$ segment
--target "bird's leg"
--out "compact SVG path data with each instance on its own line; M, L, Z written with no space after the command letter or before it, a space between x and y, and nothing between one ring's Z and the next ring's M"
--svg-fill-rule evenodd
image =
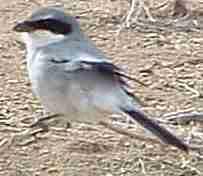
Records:
M35 142L39 137L38 135L45 132L48 132L48 126L45 122L45 121L56 117L59 115L47 115L42 118L35 118L34 122L30 124L30 123L26 125L26 120L29 118L25 118L23 123L25 123L25 128L21 131L15 134L12 139L12 142L16 142L17 144L22 146Z
M54 126L55 129L55 126L60 128L65 128L67 129L71 127L71 123L67 121L68 118L67 117L60 114L49 114L45 112L44 114L45 114L42 118L38 119L29 126L30 127L32 128L37 126L41 128L45 131L48 131L48 123L47 125L46 121L50 121L50 124Z
M22 132L14 136L14 140L17 140L18 143L20 143L20 145L25 145L29 143L31 143L35 141L39 138L39 134L50 131L47 123L45 123L45 121L50 120L58 120L59 114L55 114L49 115L46 113L48 115L46 115L41 118L37 118L34 122L27 126L29 128L27 128ZM66 126L67 124L66 128L69 128L70 126L69 122L68 124L64 123Z
M47 125L43 122L54 118L59 116L59 114L53 114L51 115L47 115L42 118L38 119L36 120L38 121L36 121L29 126L32 128L36 126L39 126L44 129L47 130L48 130L48 125Z

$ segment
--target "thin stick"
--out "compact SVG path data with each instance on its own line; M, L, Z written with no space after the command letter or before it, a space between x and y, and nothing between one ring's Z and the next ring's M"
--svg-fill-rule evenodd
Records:
M188 85L184 83L178 82L179 86L181 86L185 88L187 90L193 93L194 95L193 94L192 98L200 97L201 95L201 93Z
M191 121L200 122L202 123L203 121L203 112L186 112L180 113L182 112L178 112L175 114L171 114L171 116L168 115L167 118L168 121L175 121L181 123L186 123Z
M44 121L52 119L59 116L59 114L52 114L54 115L49 115L39 119L35 122L30 125L29 127L31 127L31 128L36 126L40 126L43 125L41 126L45 125L43 123Z
M132 0L131 2L131 6L128 14L127 15L125 22L127 27L130 27L130 20L132 16L132 14L133 14L135 10L135 6L136 0Z

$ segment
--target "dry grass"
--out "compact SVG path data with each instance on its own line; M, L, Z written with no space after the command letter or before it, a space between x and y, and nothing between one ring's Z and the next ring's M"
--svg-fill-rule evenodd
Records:
M5 176L49 176L96 176L130 176L135 175L140 176L144 175L151 176L203 176L203 150L186 155L176 149L129 138L118 134L97 125L74 124L71 129L58 128L51 126L49 132L32 135L27 135L28 124L32 122L33 118L41 114L41 108L38 102L32 95L29 82L27 77L24 46L20 43L17 35L11 30L16 21L24 19L34 9L41 5L54 5L57 1L37 0L12 0L8 1L0 0L0 7L0 40L0 147L0 175ZM161 117L163 114L182 110L203 111L203 98L190 90L195 90L202 95L203 86L203 35L199 16L191 16L185 19L178 15L175 19L193 22L196 21L195 25L191 26L180 21L181 26L173 25L174 17L161 17L150 8L151 15L156 19L156 23L152 23L141 15L139 23L132 24L130 28L121 30L118 36L122 19L128 11L130 7L127 1L119 0L80 1L76 0L69 1L61 0L56 4L64 4L67 11L74 15L80 15L83 29L112 60L138 79L146 84L146 87L132 83L135 93L140 98L147 113L154 117ZM202 145L203 133L201 124L196 123L184 126L176 125L167 125L176 134L195 145ZM135 134L144 133L139 127L132 129ZM157 6L160 1L155 1L151 4ZM32 129L33 134L39 129ZM171 22L169 26L165 25L168 21Z

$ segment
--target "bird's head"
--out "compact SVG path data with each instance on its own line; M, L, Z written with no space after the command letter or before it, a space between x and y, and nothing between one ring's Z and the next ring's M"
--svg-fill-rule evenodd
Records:
M45 7L47 8L41 8L33 13L27 20L20 22L16 25L15 25L13 29L14 31L22 33L23 40L26 45L38 45L40 46L59 41L70 36L76 35L76 36L80 34L80 29L79 24L75 18L71 16L66 14L61 10L57 8L49 7Z

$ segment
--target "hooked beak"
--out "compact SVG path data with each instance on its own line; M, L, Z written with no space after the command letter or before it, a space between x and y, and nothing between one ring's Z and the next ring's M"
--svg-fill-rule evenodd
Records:
M30 32L34 30L34 27L33 22L29 21L22 21L24 22L17 23L13 28L14 31L19 32Z

